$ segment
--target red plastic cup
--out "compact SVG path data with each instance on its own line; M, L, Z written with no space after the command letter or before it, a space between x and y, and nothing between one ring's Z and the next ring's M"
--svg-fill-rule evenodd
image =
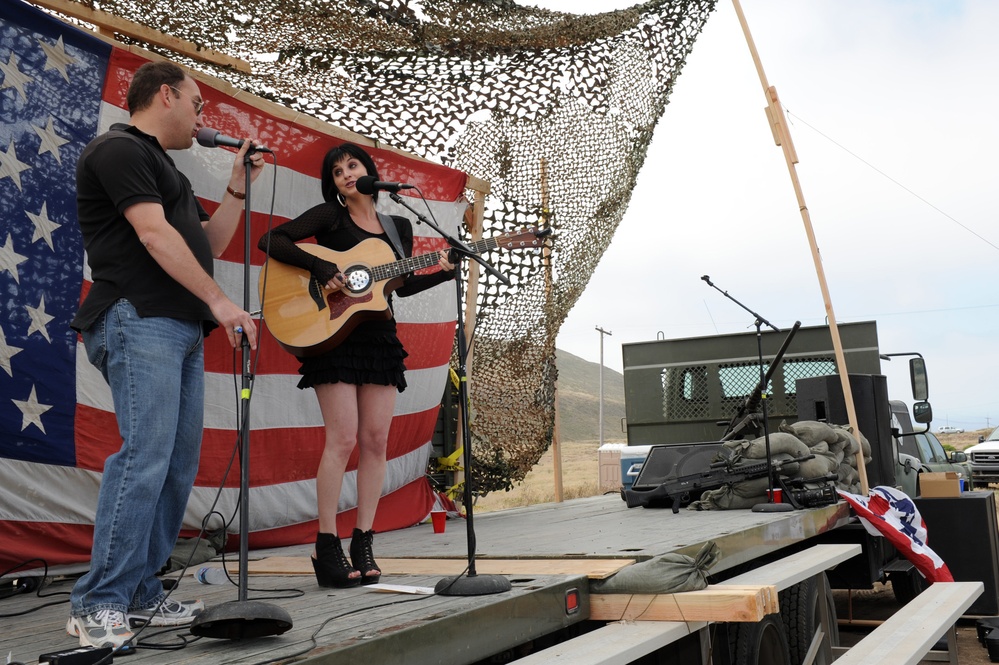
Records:
M772 491L774 492L773 501L775 503L782 503L783 499L782 488L776 488ZM770 490L768 489L766 491L769 499L770 494Z
M434 533L445 533L446 519L447 516L445 511L432 511L431 516Z

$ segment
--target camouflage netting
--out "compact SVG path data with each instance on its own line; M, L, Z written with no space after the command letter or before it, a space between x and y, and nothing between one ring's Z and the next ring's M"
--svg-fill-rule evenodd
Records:
M520 6L509 0L91 0L82 4L253 63L252 75L177 57L176 53L140 44L255 94L371 138L468 172L492 184L485 203L485 237L548 219L555 232L549 268L540 252L500 252L487 257L515 284L511 289L486 276L480 282L471 380L474 487L480 493L508 488L524 477L550 445L554 430L555 339L560 326L583 290L623 216L655 127L683 65L716 0L654 0L632 8L593 16L579 16ZM548 215L542 210L542 159L546 161Z

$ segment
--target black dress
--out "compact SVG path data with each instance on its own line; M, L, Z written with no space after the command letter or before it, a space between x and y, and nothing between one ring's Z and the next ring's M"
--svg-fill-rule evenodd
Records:
M353 330L342 343L322 355L301 358L299 389L305 389L320 384L343 382L356 385L371 384L396 386L400 393L406 388L404 359L408 356L397 336L394 316L387 319L363 321ZM295 243L311 237L320 245L339 252L347 251L365 239L376 238L391 245L384 233L375 235L355 225L344 207L333 201L316 206L270 232L269 254L274 259L309 271L323 284L336 274L336 268L330 263L298 248ZM437 271L426 275L409 275L397 292L401 298L410 296L454 278L454 272ZM404 217L392 216L407 257L412 255L413 235L411 222ZM260 249L267 251L268 233L257 242ZM391 312L392 300L391 293L387 299Z

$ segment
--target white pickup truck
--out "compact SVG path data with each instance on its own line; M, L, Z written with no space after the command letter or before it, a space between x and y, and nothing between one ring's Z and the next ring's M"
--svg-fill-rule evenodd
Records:
M995 428L984 441L968 448L964 451L969 455L972 477L972 483L975 488L986 488L992 483L999 483L999 428Z

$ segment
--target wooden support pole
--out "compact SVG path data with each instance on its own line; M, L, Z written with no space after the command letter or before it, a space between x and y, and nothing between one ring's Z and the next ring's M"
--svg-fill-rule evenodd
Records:
M837 365L839 372L850 427L859 439L861 435L859 427L843 348L818 246L795 166L798 160L791 139L789 128L775 88L769 85L757 50L739 0L732 0L759 76L767 102L766 112L776 143L782 148L809 244L827 315ZM863 453L856 456L862 494L867 495L869 487Z
M563 503L564 497L562 454L560 442L560 424L558 383L556 378L554 390L554 424L552 446L554 474L554 494L555 502ZM550 225L549 206L548 168L546 157L540 157L540 178L542 211L539 228L546 228ZM552 272L551 243L550 236L545 238L542 252L545 280L545 290L546 302L550 301L553 277Z

